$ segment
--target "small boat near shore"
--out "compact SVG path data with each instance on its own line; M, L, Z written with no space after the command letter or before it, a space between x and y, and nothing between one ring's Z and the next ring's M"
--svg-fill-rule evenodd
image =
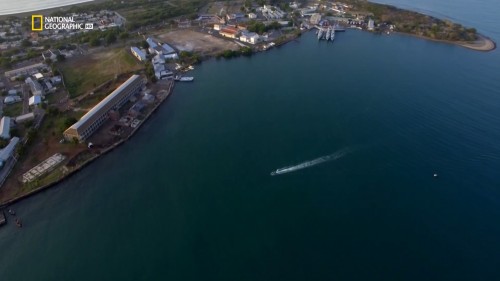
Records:
M22 228L22 223L20 219L18 218L16 218L15 222L17 227L20 228Z
M11 216L15 216L16 214L14 210L10 209L9 208L8 212Z
M194 77L184 77L180 75L178 75L174 77L175 82L176 81L185 82L190 82L194 80Z

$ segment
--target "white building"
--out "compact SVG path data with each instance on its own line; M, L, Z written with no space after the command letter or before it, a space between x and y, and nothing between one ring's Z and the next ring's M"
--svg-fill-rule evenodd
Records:
M257 15L254 13L249 13L248 16L249 19L253 19L257 18Z
M37 96L43 95L43 89L42 87L37 80L35 80L30 77L28 77L25 81L25 83L29 85L31 90L32 94L36 96L39 95Z
M135 47L131 47L131 53L140 61L144 61L148 58L146 58L146 53L139 49L140 48Z
M373 31L375 26L374 23L374 22L371 18L368 22L368 30Z
M169 45L165 43L163 44L161 44L153 39L153 38L150 37L146 40L149 46L149 51L150 53L158 55L158 54L167 55L171 55L176 54L176 51ZM175 58L177 58L176 55Z
M261 42L262 40L258 34L251 32L244 32L240 37L240 41L245 42L252 44L255 44Z
M29 106L37 105L41 103L42 101L42 100L40 95L36 95L29 98Z
M4 116L0 121L0 138L6 139L10 139L10 117L8 117Z
M32 120L34 120L35 116L33 112L29 113L15 117L15 119L14 119L16 123L21 123L26 122Z

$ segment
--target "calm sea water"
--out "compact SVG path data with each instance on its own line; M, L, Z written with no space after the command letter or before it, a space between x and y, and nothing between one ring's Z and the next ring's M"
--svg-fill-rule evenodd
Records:
M21 231L11 224L0 229L0 280L500 280L500 246L500 105L499 52L480 53L453 46L397 35L379 36L359 31L350 30L337 36L335 43L317 42L313 33L303 36L299 41L254 57L202 63L192 74L197 78L193 84L177 84L174 94L132 140L57 187L13 206L26 223ZM475 1L419 1L401 0L392 2L461 19L499 41L500 35L494 27L500 23L493 11L500 10L498 2L491 0L479 4ZM271 176L269 172L337 152L342 149L350 151L340 158L278 176Z
M20 0L14 1L4 0L0 0L0 15L8 15L27 12L60 7L86 2L90 2L94 0L30 0Z

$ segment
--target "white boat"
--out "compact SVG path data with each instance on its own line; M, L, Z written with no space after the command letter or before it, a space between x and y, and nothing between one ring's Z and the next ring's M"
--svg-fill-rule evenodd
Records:
M322 30L320 28L318 31L318 36L317 37L319 41L321 38L322 38L323 34Z
M326 31L325 37L325 41L326 39L328 41L330 38L330 31L329 27Z
M332 27L330 38L331 41L334 41L335 37L335 33L336 31L335 27Z
M179 77L181 78L177 81L186 82L190 82L194 80L194 77Z

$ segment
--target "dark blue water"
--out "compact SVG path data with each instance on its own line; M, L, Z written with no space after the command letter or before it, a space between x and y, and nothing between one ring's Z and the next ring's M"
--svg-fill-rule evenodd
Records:
M0 230L0 280L500 280L500 246L500 105L499 52L480 53L454 46L399 35L379 36L359 31L350 30L337 36L335 43L317 42L313 33L303 36L300 41L250 58L205 62L194 71L195 83L176 85L175 93L132 140L59 186L14 206L26 223L21 231L10 225ZM468 7L476 2L462 1L455 4L402 1L398 3L460 20L499 41L500 35L494 27L500 5L490 0L478 5L469 13ZM300 164L343 149L350 151L342 157L277 176L269 175L275 169Z

